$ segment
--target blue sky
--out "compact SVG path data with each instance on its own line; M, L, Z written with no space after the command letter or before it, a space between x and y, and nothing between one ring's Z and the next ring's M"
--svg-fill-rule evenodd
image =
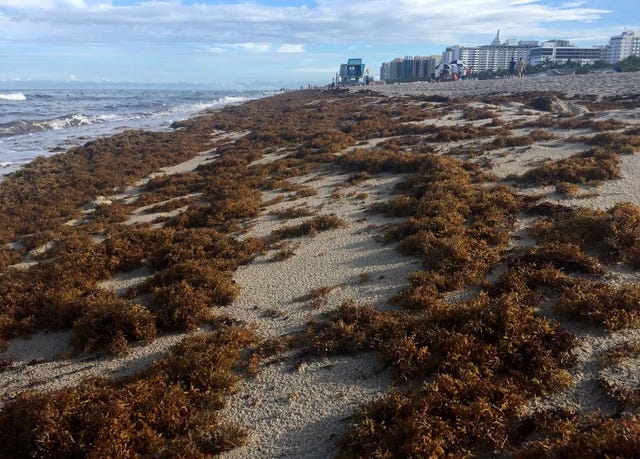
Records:
M341 63L350 57L362 57L374 76L378 74L380 64L396 57L440 54L445 46L456 44L474 45L490 43L499 27L503 39L529 40L568 39L577 45L600 45L626 29L640 29L640 8L638 0L607 1L489 0L320 0L316 1L270 0L235 1L215 0L0 0L0 83L33 80L51 81L122 82L163 84L174 83L204 84L226 88L295 86L300 84L329 82Z

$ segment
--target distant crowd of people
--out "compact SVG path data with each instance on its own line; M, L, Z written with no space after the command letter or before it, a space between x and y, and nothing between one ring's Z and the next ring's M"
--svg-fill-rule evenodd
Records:
M524 77L526 68L526 63L521 56L517 62L513 56L509 65L509 74L510 78L517 77Z
M474 79L475 77L472 67L467 67L465 64L461 63L456 64L455 61L450 64L444 64L436 66L436 71L431 78L432 81L452 81L468 79ZM509 78L524 77L526 72L527 63L520 57L517 62L513 56L509 64Z
M440 68L436 67L436 72L432 76L432 80L439 81L453 81L469 79L475 79L474 73L472 68L467 66L463 64L451 64L445 64Z

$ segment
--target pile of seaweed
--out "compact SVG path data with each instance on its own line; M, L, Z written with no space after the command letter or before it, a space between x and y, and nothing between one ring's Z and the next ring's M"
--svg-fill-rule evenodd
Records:
M557 317L586 322L607 331L636 326L640 315L640 286L607 283L607 265L620 262L635 270L640 266L640 207L624 202L607 211L552 205L543 197L521 192L523 187L553 184L567 196L620 176L620 155L634 153L640 146L638 129L617 122L606 126L585 116L546 113L543 93L463 101L434 97L386 97L367 92L298 91L230 107L182 122L170 133L129 132L90 143L61 155L38 159L0 184L0 342L42 330L71 330L76 352L125 355L130 345L150 343L161 333L202 329L206 332L190 337L139 375L116 381L100 379L48 394L25 392L0 410L0 455L8 457L101 456L203 457L243 445L251 426L239 426L218 419L227 395L244 379L258 372L260 361L286 346L308 356L376 350L397 376L396 390L356 412L339 444L340 457L432 457L512 454L519 457L631 457L639 450L638 389L602 388L620 407L613 417L567 410L528 411L528 400L570 387L575 337L541 306L552 296ZM265 206L261 192L279 190L310 192L290 181L321 166L352 173L357 180L389 173L405 174L394 198L371 209L404 220L387 228L381 237L422 261L421 270L410 277L410 287L395 297L396 309L381 312L352 300L295 336L282 337L280 344L266 341L228 314L213 314L212 307L231 305L241 288L233 282L233 271L283 240L341 226L339 219L321 214L263 239L242 236ZM529 168L524 174L500 180L482 168L481 157L555 138L561 130L582 132L567 141L586 146L582 154ZM82 206L100 196L113 196L164 166L176 164L214 148L218 157L188 173L158 176L139 186L136 201L116 200L83 214ZM98 284L117 273L143 267L150 271L147 282L124 293L102 291ZM499 105L516 102L542 112L535 122L508 124L499 118ZM140 206L181 210L146 224L128 225L127 218ZM531 217L533 245L514 245L517 220ZM592 113L608 107L638 108L638 100L612 100L590 105ZM609 356L608 366L640 353L631 342ZM461 113L458 126L425 123L457 110ZM234 142L216 141L213 131L246 132ZM451 292L474 291L470 299L454 300ZM258 161L277 152L277 160ZM27 267L13 264L29 259ZM480 111L471 102L486 104Z

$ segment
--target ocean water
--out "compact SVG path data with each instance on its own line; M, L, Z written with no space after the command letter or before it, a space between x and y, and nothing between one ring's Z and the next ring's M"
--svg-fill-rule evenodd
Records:
M201 91L153 90L0 90L0 177L14 171L39 156L49 156L100 137L112 135L128 129L168 130L174 121L186 119L205 109L238 103L270 95L264 91L223 91L205 90Z

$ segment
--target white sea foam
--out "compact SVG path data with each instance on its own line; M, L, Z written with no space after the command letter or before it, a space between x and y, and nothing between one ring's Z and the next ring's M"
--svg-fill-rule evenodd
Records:
M136 119L140 116L127 116L111 114L99 115L86 115L78 113L78 114L69 115L58 118L47 120L32 121L20 120L4 125L0 125L0 136L4 136L24 134L49 130L62 130L72 127L85 126L129 119Z
M64 129L68 127L74 126L78 126L90 124L94 122L91 118L86 116L82 114L75 114L69 116L51 120L45 123L42 123L43 128L48 128L56 130L60 129Z
M162 116L168 113L194 113L206 110L212 108L220 107L228 105L238 104L252 99L248 97L238 96L227 96L212 100L212 101L178 105L165 112L159 112L153 116Z
M25 95L21 93L0 93L0 100L21 101L23 101L27 99Z

